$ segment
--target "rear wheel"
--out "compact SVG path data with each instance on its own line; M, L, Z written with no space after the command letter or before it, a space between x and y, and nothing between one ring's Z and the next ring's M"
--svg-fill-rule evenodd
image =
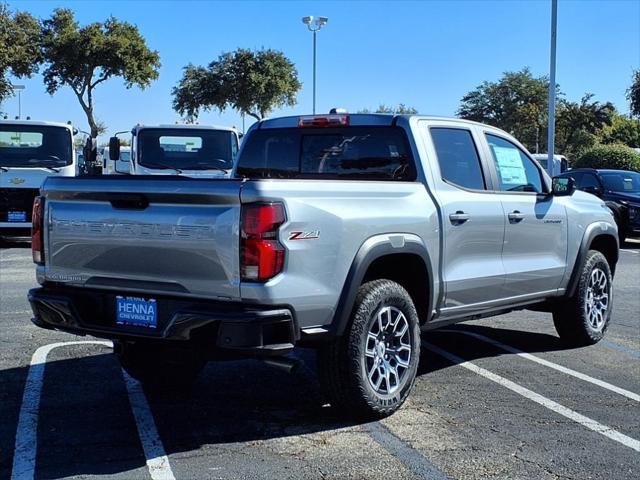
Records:
M135 342L114 341L114 350L122 367L129 375L142 383L145 387L156 388L164 388L187 387L193 383L206 364L206 360L202 354L196 350L183 348L173 348L155 344L151 342L133 341Z
M396 411L407 398L414 382L420 355L420 333L417 313L411 298L403 287L391 280L376 280L362 285L358 291L350 325L344 335L320 351L318 355L321 382L332 406L350 417L377 418L389 415Z
M595 344L603 338L608 327L611 314L613 295L612 277L610 267L607 260L601 252L592 250L588 252L583 266L575 294L553 312L554 325L560 337L565 343L575 346L581 346Z

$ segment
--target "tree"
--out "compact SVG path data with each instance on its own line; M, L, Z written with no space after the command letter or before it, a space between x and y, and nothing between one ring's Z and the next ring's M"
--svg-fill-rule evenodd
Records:
M224 53L206 67L189 64L184 68L183 77L173 89L173 107L178 113L191 119L197 118L201 110L207 111L213 108L223 111L231 108L260 120L265 117L275 108L295 105L297 93L301 87L294 64L281 52L269 49L256 51L245 49L239 49L233 52Z
M604 168L640 171L640 153L636 152L632 149L623 145L599 145L586 151L573 165L574 168Z
M634 148L640 148L640 121L628 117L615 112L611 125L604 128L604 129L601 141L606 144L614 144L619 143Z
M595 145L602 139L606 127L611 126L616 112L615 107L610 102L602 103L592 100L594 95L589 93L584 95L579 103L561 99L558 103L556 119L556 131L555 144L557 151L565 155L574 157L579 156L587 150Z
M113 77L122 77L126 88L130 88L135 85L143 89L150 85L151 81L158 78L160 63L158 52L149 49L136 26L111 17L102 23L92 23L84 27L80 27L71 10L58 8L50 19L44 21L42 27L42 50L45 63L44 80L48 94L53 94L63 85L69 86L75 94L87 118L93 139L100 134L101 124L96 118L94 108L94 89L100 84Z
M547 108L549 80L544 76L535 78L527 67L517 72L505 72L497 82L484 82L463 97L457 113L459 117L492 125L511 133L531 150L546 151Z
M17 77L30 77L36 72L41 61L40 42L40 26L37 20L29 14L22 12L12 13L4 3L0 3L0 103L14 93L11 84L7 77L9 73Z
M632 77L632 85L628 88L626 92L626 96L629 102L631 115L640 118L640 69L634 71Z
M409 107L402 103L395 107L391 107L384 104L380 104L377 109L373 113L401 114L417 114L418 110L413 107ZM365 108L365 109L358 111L358 113L372 113L369 109Z

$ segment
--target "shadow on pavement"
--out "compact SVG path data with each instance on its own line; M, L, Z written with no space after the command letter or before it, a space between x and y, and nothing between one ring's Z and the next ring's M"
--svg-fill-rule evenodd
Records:
M21 241L9 240L0 238L0 250L7 249L17 248L24 249L30 249L31 245L30 240L26 241Z
M292 375L253 360L210 363L190 391L155 393L148 398L156 424L167 454L196 450L205 445L255 441L338 429L357 424L340 418L331 408L325 407L315 373L315 354L311 351L300 349L295 352L306 364ZM47 363L39 416L37 465L36 472L38 478L58 478L77 475L120 473L147 467L118 362L111 353L53 361ZM11 471L16 429L27 369L23 367L0 371L0 456L0 478L8 478ZM451 328L477 332L531 352L558 350L563 348L556 336L536 333L466 325ZM468 360L500 355L504 352L465 335L433 331L424 335L428 340L447 350ZM419 375L450 367L451 363L423 349Z

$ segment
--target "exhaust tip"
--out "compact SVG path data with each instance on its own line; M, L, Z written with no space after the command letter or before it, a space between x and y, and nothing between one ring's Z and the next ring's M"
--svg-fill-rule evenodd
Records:
M277 368L284 371L289 374L293 374L296 373L300 366L300 361L296 359L292 359L285 357L276 357L272 358L262 358L262 362L272 367Z

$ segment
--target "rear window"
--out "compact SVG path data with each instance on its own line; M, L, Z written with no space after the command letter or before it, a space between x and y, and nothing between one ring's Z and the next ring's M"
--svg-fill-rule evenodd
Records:
M302 128L256 130L250 135L238 161L237 175L252 178L337 178L373 180L390 180L409 181L415 179L415 170L404 131L396 127L350 127L348 128L326 128L316 129Z

